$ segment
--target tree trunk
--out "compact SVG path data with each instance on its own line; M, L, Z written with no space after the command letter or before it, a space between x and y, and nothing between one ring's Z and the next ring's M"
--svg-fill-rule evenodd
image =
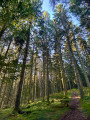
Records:
M47 56L47 102L49 102L49 77L48 64L48 54Z
M0 102L0 108L2 108L2 104L3 105L6 92L8 83L6 81L5 86L3 91L3 95L2 98Z
M11 39L8 45L6 52L4 57L6 58L7 55L11 44L12 43L12 39ZM0 70L0 74L3 66L4 65L1 65Z
M3 26L2 30L0 32L0 41L2 36L3 36L4 32L5 31L7 27Z
M43 74L42 87L42 94L43 100L44 102L45 92L45 57L44 48L43 51Z
M83 72L87 85L90 90L90 83L87 75L83 64L82 61L81 56L80 56L77 44L75 44L77 52L79 59Z
M27 36L27 38L25 50L23 62L23 64L20 76L20 81L18 87L18 89L16 97L15 106L14 110L18 112L19 110L20 102L22 89L24 79L24 75L26 62L27 57L28 53L29 43L29 34L31 33L28 33ZM29 28L30 30L30 27Z
M35 59L35 65L34 78L34 85L33 89L35 89L33 91L34 99L36 99L36 57Z
M49 77L48 64L48 54L49 56L48 49L48 45L47 48L46 53L47 51L46 55L47 53L47 102L49 102ZM46 40L46 42L47 42L47 41Z
M58 47L59 51L59 55L60 61L61 75L63 80L62 79L63 82L64 94L66 97L67 90L66 85L66 81L64 68L63 63L61 50L61 39L59 42L59 47L58 45L59 49Z
M84 96L83 88L82 87L80 83L80 79L78 73L79 75L78 71L75 59L73 53L70 43L68 35L67 37L67 41L70 53L74 67L75 72L76 80L80 94L81 98L85 97Z

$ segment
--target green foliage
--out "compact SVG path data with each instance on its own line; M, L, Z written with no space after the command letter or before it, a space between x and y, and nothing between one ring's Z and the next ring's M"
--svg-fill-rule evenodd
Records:
M90 28L90 26L89 21L90 23L89 16L89 7L83 4L82 3L83 0L70 0L71 3L69 9L70 7L71 12L75 14L76 15L80 16L81 26L85 27L83 26L85 26L88 31ZM88 2L89 5L90 3L88 1L83 1L87 3Z
M83 0L70 0L71 4L80 5L82 1Z
M55 93L52 95L49 96L53 99L60 99L64 98L64 96L63 92L59 93Z
M79 90L76 88L72 89L67 91L67 97L70 98L71 98L72 93L75 91L77 91L77 92L79 96Z
M57 94L51 95L50 100L51 100L50 104L47 104L47 102L44 102L38 101L30 103L30 105L28 104L23 105L21 108L22 111L25 111L25 113L21 115L16 113L11 113L12 111L12 109L6 109L1 111L0 113L2 116L0 120L3 120L3 118L7 118L7 120L30 120L28 119L33 120L56 120L60 118L63 114L69 110L69 108L60 102L60 99L64 96L62 95L61 97L59 93L55 93ZM67 97L67 100L69 103L68 99ZM8 110L8 114L6 114L7 112ZM59 100L56 99L58 98Z
M22 104L25 103L25 105L23 105L25 108L21 107L21 110L26 112L22 115L18 114L11 114L11 108L0 112L2 116L7 112L9 113L2 117L4 119L29 120L27 119L33 120L37 119L38 120L53 120L59 119L60 115L64 112L68 110L67 105L70 100L71 94L74 91L78 91L77 89L69 90L67 93L67 97L64 97L64 93L59 91L64 90L66 85L68 89L77 87L76 82L75 73L73 66L74 57L78 66L77 71L81 77L84 86L86 86L85 78L84 77L83 70L80 65L79 61L80 61L78 56L76 53L76 49L74 45L75 40L77 40L78 46L80 50L81 57L84 57L86 63L89 63L88 57L89 55L89 36L87 41L87 37L83 38L84 34L81 38L79 34L83 34L84 31L79 27L74 26L65 7L61 4L57 5L54 12L54 19L50 21L50 16L47 11L42 12L41 7L42 3L41 0L1 0L0 5L1 6L0 11L0 44L1 49L0 58L0 70L1 76L0 74L1 80L2 85L0 87L2 88L0 92L1 96L1 107L5 106L14 106L16 95L19 80L24 81L19 85L23 85L23 86L20 90L18 93L22 94L21 101ZM75 15L79 15L81 20L81 27L85 26L88 30L90 25L89 24L89 10L87 4L86 6L82 4L82 0L70 0L70 9L72 13L75 13ZM53 93L56 92L61 92L59 93L51 94L49 103L40 101L36 102L36 98L45 97L43 93ZM26 102L35 98L35 102L30 104L30 108L26 108L27 107ZM84 64L87 73L88 75L88 65ZM85 96L85 104L89 98ZM69 45L67 40L67 38L71 39ZM29 50L25 48L26 44L28 46ZM70 50L73 54L70 57ZM46 87L51 89L46 91ZM29 40L28 45L26 41L26 40ZM87 52L87 56L83 55ZM67 47L70 45L71 49ZM83 102L83 109L85 106ZM79 78L77 73L76 77ZM11 39L11 44L9 44ZM86 95L86 90L84 90ZM14 101L11 103L9 102Z
M7 108L9 109L3 109L5 110L0 109L0 120L7 119L12 113L13 109L11 108Z
M59 94L61 93L56 93L52 95L51 94L50 100L51 100L50 104L47 104L47 102L43 102L39 101L32 102L29 104L24 104L21 108L21 110L25 112L24 114L13 113L12 110L13 112L13 108L5 109L0 111L0 120L6 119L9 120L30 120L28 119L33 120L57 120L64 114L66 114L64 113L70 110L69 106L68 108L67 105L68 104L70 100L69 98L70 98L73 91L77 91L79 94L78 89L71 89L73 90L68 90L67 94L68 98L64 98L63 93ZM88 88L84 88L85 96L85 97L82 101L81 99L81 103L82 109L81 110L88 116L90 113L90 101L89 103L90 99L90 95L89 97L88 94L90 91Z
M90 114L90 96L84 96L86 97L82 100L81 101L81 108L82 106L81 110L86 114L84 115L89 116ZM89 90L89 92L90 92L90 91Z

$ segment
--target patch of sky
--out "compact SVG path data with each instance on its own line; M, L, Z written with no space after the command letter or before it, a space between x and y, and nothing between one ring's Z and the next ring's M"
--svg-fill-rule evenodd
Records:
M42 10L44 11L48 11L48 12L50 15L50 19L53 19L53 12L54 14L53 10L54 12L53 8L50 3L50 0L43 0ZM72 20L75 25L77 26L81 25L80 24L79 18L71 13L69 13L70 17L71 17L70 20ZM66 4L66 8L70 7L69 6L68 1L67 3L63 3L64 7ZM59 2L62 3L62 2L63 1ZM70 11L69 10L69 12L70 12Z
M50 13L50 18L53 19L53 13L52 6L50 4L49 0L43 0L42 10L44 11L48 11L49 15Z

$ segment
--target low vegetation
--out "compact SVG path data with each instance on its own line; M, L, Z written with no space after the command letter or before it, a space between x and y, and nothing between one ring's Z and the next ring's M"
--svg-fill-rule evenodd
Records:
M21 106L21 110L23 112L19 114L14 112L13 113L13 108L9 108L1 110L0 113L0 120L6 119L7 120L60 120L58 119L66 113L66 112L70 110L70 107L68 103L69 103L71 99L71 95L73 91L77 91L79 94L78 89L71 89L73 90L68 90L66 99L63 94L63 91L60 95L60 93L56 93L52 95L50 95L50 101L48 104L47 101L41 102L43 101L38 100L38 99L33 102L30 101L30 104L24 104ZM85 94L85 98L81 100L81 105L80 109L84 112L86 116L89 116L90 112L90 97L88 93L89 93L89 89L85 88L84 87Z
M15 113L11 113L13 112L13 108L9 108L7 109L1 110L0 114L1 116L0 120L6 119L9 120L30 120L28 119L33 120L58 120L60 117L61 116L65 113L70 109L65 102L65 97L64 100L63 105L61 101L62 100L60 94L58 93L56 94L52 95L54 96L51 95L50 101L48 104L45 100L45 102L39 101L36 100L36 101L29 104L26 104L21 107L22 112L21 114ZM66 99L67 100L69 101L69 97L68 99ZM24 110L24 114L23 112Z
M87 89L86 87L85 91L85 95L84 99L81 100L81 109L87 117L89 116L90 118L90 89Z
M87 2L87 0L68 0L68 3L64 2L66 0L4 0L0 0L0 120L58 120L68 111L67 116L68 112L72 120L73 115L82 120L84 114L89 117L90 105L90 75L89 71L90 65L90 38L89 31L90 33L89 14L89 10L90 2ZM53 8L52 12L46 10L49 6ZM79 111L82 115L81 114L81 118L77 117L77 113L80 117ZM74 112L71 116L71 111ZM76 110L76 114L75 112L72 110ZM78 101L80 97L80 102Z

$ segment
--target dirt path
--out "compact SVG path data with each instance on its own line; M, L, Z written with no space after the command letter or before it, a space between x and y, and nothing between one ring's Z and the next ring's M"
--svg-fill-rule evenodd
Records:
M67 114L63 116L60 120L87 120L87 117L86 119L84 115L80 110L79 112L78 108L80 105L80 101L79 103L80 98L79 98L77 93L75 92L73 92L72 95L72 99L70 103L71 107L71 109Z

